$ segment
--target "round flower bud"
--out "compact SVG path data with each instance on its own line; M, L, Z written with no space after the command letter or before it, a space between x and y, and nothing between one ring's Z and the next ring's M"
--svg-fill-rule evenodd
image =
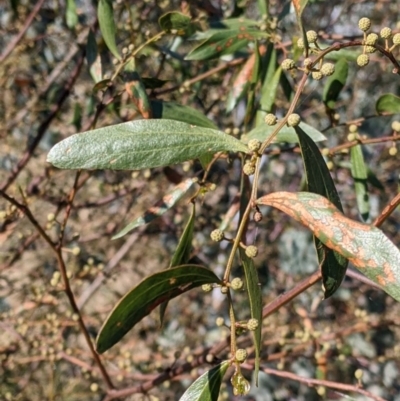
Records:
M216 321L216 325L219 327L223 326L225 322L223 317L217 317Z
M369 56L366 54L362 54L357 57L357 62L358 66L363 67L367 65L368 65L369 61Z
M243 172L244 174L249 176L254 174L255 172L255 165L251 162L246 162L243 168Z
M235 359L239 362L244 362L247 357L247 351L244 349L237 349L235 353Z
M357 369L354 374L356 379L359 380L362 378L363 374L363 370L361 369Z
M296 66L294 60L290 59L284 59L281 65L283 70L290 70L295 68Z
M323 78L323 74L319 71L313 71L312 74L312 78L316 80L321 80Z
M229 290L230 289L226 286L221 286L220 289L222 294L227 294Z
M384 27L380 32L380 36L384 39L389 39L391 37L392 33L392 32L391 28L387 27Z
M303 38L299 38L297 42L297 47L301 49L302 49L306 46L304 46L304 42Z
M378 40L379 37L378 36L376 33L369 33L366 38L365 43L367 45L375 45Z
M246 247L245 251L246 255L250 258L253 258L257 256L258 252L258 248L255 246L251 245L247 247Z
M400 132L400 121L396 121L398 120L394 121L393 121L391 125L392 130L398 132Z
M324 63L321 68L320 71L324 76L329 76L333 74L335 70L335 68L334 64L330 63Z
M290 115L289 116L287 122L288 125L293 127L299 125L301 119L299 115L295 113L294 113Z
M258 328L259 324L258 320L254 318L252 318L248 320L247 325L247 329L250 331L254 331Z
M329 156L330 152L329 148L324 148L321 150L321 154L326 157Z
M274 114L270 113L268 113L265 117L265 119L264 120L267 125L272 126L276 124L277 122L277 118Z
M393 37L393 43L397 45L400 44L400 33L396 33Z
M393 146L389 148L389 155L391 156L395 156L398 152L398 150L396 146Z
M202 287L201 287L204 292L208 292L212 291L213 288L211 284L207 283L209 284L203 284Z
M261 146L261 142L257 139L253 139L248 142L248 146L249 150L253 151L257 151L259 150Z
M312 59L310 58L305 58L303 62L303 66L306 68L310 67L312 63Z
M359 20L358 25L361 30L365 32L369 30L371 26L371 20L368 18L364 17Z
M351 142L357 139L357 135L354 133L350 133L347 135L347 139L350 143Z
M349 127L349 132L353 133L357 132L358 128L357 125L353 124L352 123Z
M260 211L256 211L254 214L253 219L255 222L259 222L262 220L262 216L263 217L261 212Z
M316 42L318 37L318 34L314 31L312 30L310 30L306 32L306 35L308 43L312 44Z
M210 237L213 241L217 242L221 242L224 238L224 234L222 230L216 229L211 232Z
M366 46L365 47L365 53L372 53L376 52L376 48L373 46L368 45Z
M236 277L231 281L230 285L233 290L238 290L242 289L244 284L242 279L238 277Z

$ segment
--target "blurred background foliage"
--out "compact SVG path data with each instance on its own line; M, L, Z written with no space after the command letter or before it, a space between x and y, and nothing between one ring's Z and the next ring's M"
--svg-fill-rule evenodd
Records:
M98 28L96 3L88 0L45 0L25 34L0 63L0 187L18 198L21 191L34 215L50 236L56 239L75 173L52 168L45 160L49 148L63 138L80 131L131 120L140 116L119 79L108 84L116 69L116 61L104 43ZM106 391L63 292L55 256L20 212L0 198L0 398L6 400L101 400ZM154 203L183 176L199 176L200 162L188 162L178 166L135 172L97 171L83 173L66 230L64 253L71 284L90 332L93 338L115 302L142 278L167 267L191 209L184 201L161 218L119 240L110 241L111 236ZM192 17L194 31L182 36L168 35L144 48L134 62L150 99L175 102L198 110L226 132L239 137L250 130L255 118L246 121L247 95L237 100L231 112L226 112L237 75L254 48L251 44L234 53L206 61L187 61L184 57L214 29L226 26L235 18L249 18L273 31L278 60L302 55L295 47L300 34L290 1L269 1L270 20L260 14L260 1L113 1L119 52L140 46L160 31L158 19L168 11L180 11ZM400 401L399 370L400 366L399 305L384 293L347 277L336 295L321 303L321 288L312 288L263 322L263 364L309 377L321 378L355 384L354 371L363 369L362 386L387 400ZM215 326L216 317L227 318L222 295L217 291L206 295L195 289L169 304L164 328L160 330L156 312L141 322L124 340L104 356L106 367L119 388L140 384L175 364L189 360L228 335L228 329ZM324 81L311 81L304 91L298 111L306 122L324 133L328 140L320 146L332 148L347 142L348 122L357 122L364 139L391 136L393 116L377 116L374 103L384 93L399 94L399 81L387 59L372 53L370 65L360 70L354 61L361 50L352 47L341 54L349 63L349 77L332 111L322 101ZM262 230L249 226L249 236L260 248L256 263L259 272L265 305L318 267L310 233L280 213L267 210ZM364 16L369 17L376 32L386 25L399 32L400 1L313 0L305 8L303 26L317 31L325 44L360 37L357 21ZM192 258L200 260L220 275L227 260L226 246L210 242L209 233L220 224L237 194L240 176L240 161L225 159L214 164L208 180L217 186L205 196L196 218ZM377 141L362 148L372 178L369 187L371 221L398 192L399 156L390 151L397 144ZM299 190L303 184L301 159L296 144L273 144L262 172L260 187L264 193L279 190ZM364 400L363 396L309 387L296 382L260 374L259 388L253 387L247 400L291 400L346 399ZM34 6L31 1L15 0L0 3L0 49L6 49L23 28ZM348 154L342 152L331 159L333 175L348 217L359 219ZM177 400L184 390L206 367L199 367L151 389L149 399ZM87 56L89 28L101 61L101 84L95 87L96 71L88 69ZM397 210L381 227L396 244L400 244L400 216ZM277 116L282 116L289 103L281 86L271 104ZM237 297L238 313L249 318L245 295ZM234 399L230 387L224 384L220 399ZM296 74L285 73L287 86L296 86ZM125 399L137 400L147 398L139 393ZM260 65L266 69L269 63L266 55ZM235 220L227 228L234 236Z

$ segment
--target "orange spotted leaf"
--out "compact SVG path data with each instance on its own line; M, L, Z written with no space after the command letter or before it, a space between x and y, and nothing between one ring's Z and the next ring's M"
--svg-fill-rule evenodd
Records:
M366 276L376 283L386 292L400 302L400 251L385 235L380 229L370 225L351 220L343 215L330 201L319 195L306 192L293 193L285 192L277 192L262 197L257 200L258 205L267 205L277 208L309 228L324 245L342 255L347 259Z

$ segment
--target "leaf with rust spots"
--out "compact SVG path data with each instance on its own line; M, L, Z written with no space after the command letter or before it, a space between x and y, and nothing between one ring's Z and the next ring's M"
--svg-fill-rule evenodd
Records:
M376 283L386 292L400 302L400 251L385 235L381 230L373 226L354 221L346 217L327 199L317 194L305 192L294 193L284 192L277 192L262 197L257 200L258 205L267 205L277 208L309 228L324 245L342 255L351 262L366 276Z
M146 278L124 296L112 310L99 332L96 342L96 348L99 353L103 353L121 340L125 335L129 331L155 308L162 303L176 297L189 290L204 284L215 283L220 283L220 279L210 270L204 267L196 265L183 265L154 274Z
M160 200L154 205L148 209L145 213L126 226L122 230L112 237L112 239L117 239L122 237L134 229L142 225L147 224L157 218L161 216L176 205L184 196L191 192L190 191L195 184L194 179L187 179L182 182L174 187L173 190L168 193Z

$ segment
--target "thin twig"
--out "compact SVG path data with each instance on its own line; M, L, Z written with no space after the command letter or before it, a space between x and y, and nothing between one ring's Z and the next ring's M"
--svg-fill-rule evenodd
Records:
M26 20L24 25L20 31L9 43L0 56L0 64L8 57L17 45L31 25L34 19L42 7L45 0L39 0L35 6Z
M7 190L27 164L33 155L33 154L54 118L56 117L67 98L79 75L84 62L84 52L82 52L78 60L75 68L71 75L71 76L67 83L65 84L64 89L57 103L53 108L51 112L46 119L42 122L38 128L35 136L22 157L12 171L8 178L2 184L0 188L3 192Z

